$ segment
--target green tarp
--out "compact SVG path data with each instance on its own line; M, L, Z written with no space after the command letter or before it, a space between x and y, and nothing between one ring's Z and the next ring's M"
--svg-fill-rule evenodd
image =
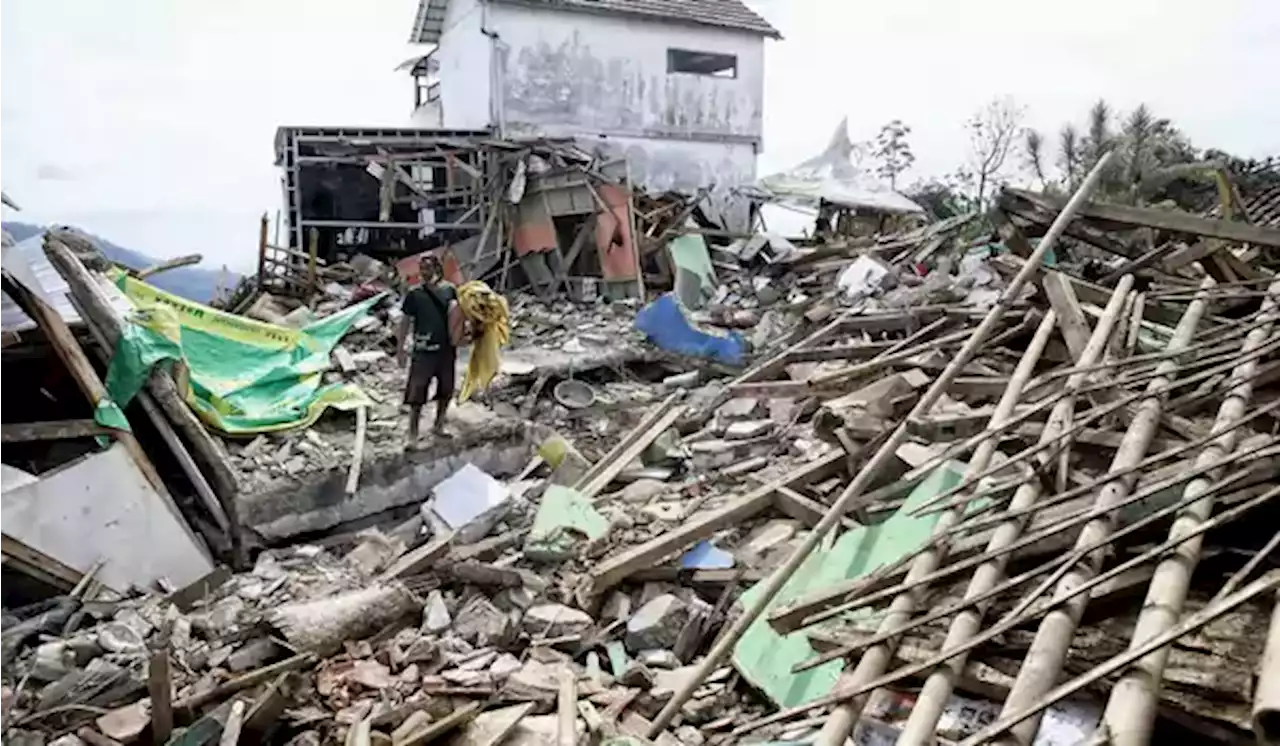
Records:
M927 542L940 514L911 515L916 508L959 483L965 466L953 460L935 470L913 490L902 506L884 522L847 531L828 546L820 547L805 560L762 615L751 625L735 647L732 661L741 674L780 708L787 708L807 703L831 692L844 665L844 660L835 660L798 674L790 672L794 665L818 654L810 645L806 629L780 636L768 623L769 614L789 602L835 583L862 576L917 550ZM868 612L852 616L874 631L878 619ZM743 594L741 604L750 605L758 595L759 586L754 586Z
M281 327L230 314L171 295L119 272L112 276L120 289L136 305L124 327L104 382L113 400L124 407L144 384L152 366L163 361L179 363L174 372L189 406L209 425L227 434L249 434L311 425L327 407L352 409L372 403L358 387L345 383L322 385L322 373L329 368L330 353L350 327L383 297L378 295L300 329Z

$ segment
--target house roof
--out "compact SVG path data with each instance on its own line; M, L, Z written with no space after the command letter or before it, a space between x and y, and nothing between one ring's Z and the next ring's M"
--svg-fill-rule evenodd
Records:
M491 0L492 2L565 11L628 16L661 21L717 27L751 32L774 38L781 38L779 31L739 0ZM434 43L439 41L448 0L420 0L410 41L414 43Z

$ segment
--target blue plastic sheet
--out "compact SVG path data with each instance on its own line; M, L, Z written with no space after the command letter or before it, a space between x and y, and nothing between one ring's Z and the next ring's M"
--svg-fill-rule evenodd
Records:
M745 340L738 333L715 334L700 330L689 321L674 294L665 293L640 311L635 318L635 327L646 335L650 341L661 349L678 354L713 359L727 364L738 365L743 364L746 348Z

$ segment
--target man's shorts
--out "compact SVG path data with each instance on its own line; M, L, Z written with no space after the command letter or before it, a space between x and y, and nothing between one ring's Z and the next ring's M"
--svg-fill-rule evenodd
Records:
M453 397L455 386L456 351L452 350L442 350L434 352L414 354L411 361L404 399L406 405L421 406L427 403L431 380L436 380L435 402Z

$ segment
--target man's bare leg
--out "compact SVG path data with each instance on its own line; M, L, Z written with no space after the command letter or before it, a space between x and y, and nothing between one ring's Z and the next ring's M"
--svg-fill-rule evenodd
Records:
M439 436L447 436L450 434L445 430L447 412L450 402L450 396L441 396L437 399L436 406L436 413L433 428L433 432Z
M419 435L419 426L421 418L422 409L422 405L410 405L410 415L408 433L408 443L411 445L417 442Z

